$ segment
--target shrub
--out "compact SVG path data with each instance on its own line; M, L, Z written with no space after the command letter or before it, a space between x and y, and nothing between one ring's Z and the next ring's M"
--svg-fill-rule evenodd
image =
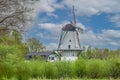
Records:
M0 62L0 80L3 79L1 78L7 79L11 78L13 75L13 69L11 65L3 62Z
M52 78L56 78L56 70L55 65L52 64L54 63L48 63L50 62L47 63L43 66L44 72L45 77L49 79Z
M15 47L14 46L10 46L2 44L0 46L0 60L2 61L7 58L5 57L9 54L11 54L15 51Z
M28 64L24 62L19 62L21 63L16 64L15 69L15 77L19 80L28 80L30 77L30 73L31 75L30 70L28 67Z
M43 73L42 75L42 65L44 65L40 63L42 62L35 60L37 61L29 61L28 64L30 71L32 79L33 78L42 77Z
M105 67L104 66L104 62L102 60L96 59L93 59L89 60L86 64L88 65L86 66L87 76L89 78L102 78L103 76L104 71Z
M82 58L80 58L74 62L74 68L73 66L74 72L74 74L78 76L76 77L80 77L81 78L85 76L86 74L86 61Z
M57 73L58 78L71 77L72 75L72 70L71 63L69 62L65 62L67 61L62 62L60 61L61 62L56 62L55 65L56 65Z
M110 59L110 70L109 68L110 72L110 77L115 78L120 78L120 58L116 58L118 59Z
M56 76L56 72L55 74L56 70L55 67L53 63L46 62L44 61L35 60L31 61L28 63L31 74L32 79L33 78L38 78L36 77L43 78L54 78Z

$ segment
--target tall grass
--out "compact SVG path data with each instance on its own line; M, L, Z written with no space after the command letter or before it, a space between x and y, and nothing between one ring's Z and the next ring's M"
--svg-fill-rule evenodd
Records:
M56 73L58 78L71 77L72 77L72 72L73 74L72 69L72 63L64 61L60 62L57 62L56 61L55 66L57 70L57 72Z
M11 65L8 63L0 63L0 76L1 80L3 78L10 79L14 77L19 80L30 80L28 79L33 78L38 79L36 78L45 79L50 79L67 78L91 78L95 79L100 78L120 78L120 62L119 58L117 59L106 59L108 60L93 59L85 60L84 58L80 58L74 62L66 62L68 61L60 62L62 61L56 62L48 62L35 60L27 61L23 60L18 63L14 64L16 65Z
M105 64L104 61L97 59L93 59L89 60L86 64L86 73L88 74L86 74L88 78L103 78L104 76L105 70L104 72L105 68Z
M109 66L110 64L109 69L110 73L110 77L116 78L120 78L120 57L119 57L115 59L110 59L109 62Z
M9 64L2 62L0 62L0 80L5 79L11 78L13 76L14 72L13 71L13 67Z
M85 77L86 73L86 60L81 57L73 63L74 66L73 67L74 75L77 77L81 78Z
M100 58L90 58L90 59L80 56L77 60L72 62L66 61L51 62L47 62L41 59L35 60L31 60L27 61L23 59L19 60L21 59L14 58L16 59L13 58L14 56L11 57L11 54L6 56L8 58L1 62L0 63L0 80L10 79L21 80L38 79L61 79L68 78L66 79L81 78L87 78L98 79L98 78L102 79L107 78L107 79L111 78L120 79L120 59L119 55L118 57L104 58L106 59ZM12 60L13 59L15 60Z

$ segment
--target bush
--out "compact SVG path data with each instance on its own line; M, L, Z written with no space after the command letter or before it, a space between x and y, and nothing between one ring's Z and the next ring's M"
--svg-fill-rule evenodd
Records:
M29 79L31 74L30 71L29 66L28 68L28 63L22 62L18 62L20 63L16 64L15 69L15 77L19 80L28 80Z
M15 46L10 46L2 44L0 46L0 59L1 61L5 60L7 55L9 54L13 54L15 50L16 53L15 48Z
M103 78L105 67L104 66L104 62L102 60L96 59L92 59L90 60L85 64L87 64L86 69L87 73L86 71L87 74L87 77L90 78Z
M66 61L62 62L57 62L55 63L57 70L57 74L58 78L71 77L72 75L72 70L71 63L69 62L64 62Z
M35 60L37 61L29 61L28 64L30 71L32 79L33 78L42 77L43 76L42 72L42 68L43 64L39 61Z
M120 78L120 58L116 58L118 59L110 59L110 68L109 66L110 73L110 77L115 78Z
M10 79L13 75L13 67L9 64L2 62L0 62L0 80L5 79Z
M28 63L31 74L32 79L33 78L38 78L36 77L43 78L55 78L56 76L56 70L54 64L48 62L42 61L35 60L28 62Z
M80 58L74 62L74 66L73 70L74 68L74 73L77 77L81 78L85 76L86 74L86 61L82 58Z
M2 61L10 57L5 58L7 57L6 56L10 54L15 55L17 55L17 58L24 58L26 54L27 52L28 54L28 49L24 43L22 43L22 41L18 43L17 41L19 40L16 40L13 38L9 36L2 36L4 37L0 37L0 61ZM19 55L19 56L18 57L18 55ZM8 61L9 61L9 60L8 59Z
M56 78L56 70L55 65L52 64L54 63L48 63L50 62L47 63L43 66L44 72L45 77L49 79L52 78Z

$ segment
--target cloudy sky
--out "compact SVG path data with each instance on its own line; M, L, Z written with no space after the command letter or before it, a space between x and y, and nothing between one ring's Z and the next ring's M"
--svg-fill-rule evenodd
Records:
M81 46L86 46L91 45L92 47L105 48L115 49L120 48L120 0L41 0L34 5L35 9L35 10L32 15L35 15L34 23L27 33L26 36L27 38L34 37L38 39L45 45L46 45L47 49L56 49L58 45L59 41L60 33L61 29L64 25L73 21L72 11L72 7L74 4L77 21L77 25L85 30L83 32L80 36Z

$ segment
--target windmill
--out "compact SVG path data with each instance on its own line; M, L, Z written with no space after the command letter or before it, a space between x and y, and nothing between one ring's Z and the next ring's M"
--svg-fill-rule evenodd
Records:
M80 52L82 51L80 43L79 34L80 33L84 30L83 29L77 26L76 23L76 19L74 9L74 5L73 7L73 12L74 22L67 24L64 26L63 27L61 31L61 34L59 43L57 51L60 51L61 53L61 60L76 60Z

